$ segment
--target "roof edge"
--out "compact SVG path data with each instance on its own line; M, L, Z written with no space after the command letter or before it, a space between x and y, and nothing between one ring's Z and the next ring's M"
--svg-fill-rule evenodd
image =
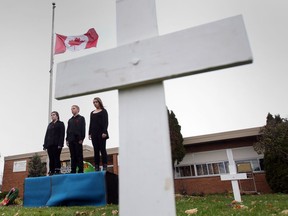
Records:
M201 143L206 142L216 141L221 140L233 139L243 137L255 136L260 135L260 131L261 127L253 127L255 128L250 128L238 130L229 131L225 132L216 133L205 135L196 136L188 137L184 138L183 145L188 145Z

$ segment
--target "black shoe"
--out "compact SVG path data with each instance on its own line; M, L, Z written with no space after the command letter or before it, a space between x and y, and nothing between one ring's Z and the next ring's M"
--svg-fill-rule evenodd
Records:
M107 164L103 164L103 171L107 171Z
M96 173L98 171L100 171L99 165L95 165L95 169Z

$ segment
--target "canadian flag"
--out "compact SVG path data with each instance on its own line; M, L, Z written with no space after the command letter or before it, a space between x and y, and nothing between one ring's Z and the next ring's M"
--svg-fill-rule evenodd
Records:
M98 35L94 28L92 28L88 30L88 32L82 35L74 36L66 36L58 34L56 34L56 38L55 49L54 53L57 54L63 53L67 50L73 51L77 51L90 48L92 47L96 47L98 40Z

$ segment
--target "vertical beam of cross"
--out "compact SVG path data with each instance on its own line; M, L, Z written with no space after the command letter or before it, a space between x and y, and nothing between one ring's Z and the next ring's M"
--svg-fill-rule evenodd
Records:
M174 190L172 172L172 168L168 125L163 86L161 83L152 84L119 91L119 113L121 113L119 118L120 126L120 145L119 149L120 165L119 177L120 181L120 215L135 215L136 210L138 215L144 216L151 215L175 215Z
M234 161L232 149L226 149L226 153L228 158L229 166L229 170L230 174L236 174L237 172L236 173L236 168L235 161ZM241 197L239 187L238 180L236 179L231 179L232 188L233 190L234 200L238 202L241 202Z
M154 215L175 215L174 186L173 179L167 111L166 107L163 82L124 89L119 90L119 125L120 129L119 134L119 154L121 167L119 172L120 204L120 215L130 216L135 215L141 216ZM121 45L143 39L158 36L158 31L156 15L155 0L126 0L117 2L117 44Z

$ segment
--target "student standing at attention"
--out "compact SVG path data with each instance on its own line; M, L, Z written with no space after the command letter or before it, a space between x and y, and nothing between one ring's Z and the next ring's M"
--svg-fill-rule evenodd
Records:
M65 132L65 128L64 124L59 118L59 113L55 111L51 112L51 121L48 126L46 132L44 140L43 149L45 150L47 149L49 160L49 175L60 174L61 165L60 158L61 153L64 141Z
M108 114L103 104L101 98L97 97L93 99L93 103L96 109L91 112L90 115L89 137L90 140L92 140L94 151L95 171L100 171L99 164L100 166L100 152L101 152L103 171L107 171L107 156L106 145L106 141L109 137L107 129L108 127Z
M69 148L70 152L71 162L71 173L76 173L76 170L78 166L78 173L83 173L84 169L83 166L83 143L85 136L85 126L86 128L85 118L79 114L80 109L78 105L74 105L71 107L71 111L73 116L69 119L67 129L66 143Z

